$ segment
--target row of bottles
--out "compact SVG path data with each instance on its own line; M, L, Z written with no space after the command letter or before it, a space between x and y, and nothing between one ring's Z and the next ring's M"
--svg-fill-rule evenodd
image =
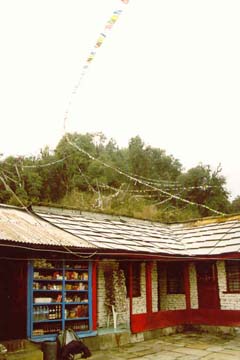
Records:
M71 324L71 328L75 331L78 331L89 330L89 326L88 321L84 321L84 322L77 323L75 324Z
M63 264L62 261L58 261L43 259L35 259L33 263L34 268L48 269L61 268ZM83 269L88 269L88 263L86 262L77 262L77 263L70 261L71 262L66 262L65 265L66 268Z
M59 326L55 326L51 325L53 326L47 326L40 328L33 329L33 335L36 336L42 336L44 335L58 333L61 329L61 327Z
M37 328L33 329L33 335L36 336L42 336L44 335L58 333L61 329L61 327L57 325L45 325L45 324L40 327L37 324ZM75 331L85 331L89 330L89 326L87 321L83 321L75 324L71 324L70 327Z
M52 320L61 319L62 317L62 309L61 305L57 305L55 306L34 306L33 319L35 321Z

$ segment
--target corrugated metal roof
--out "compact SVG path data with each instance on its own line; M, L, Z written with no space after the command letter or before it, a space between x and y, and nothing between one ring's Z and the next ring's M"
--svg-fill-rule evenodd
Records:
M84 239L76 237L69 233L64 232L57 227L39 218L35 215L27 211L18 208L1 205L0 208L0 240L29 244L59 246L76 247L87 248L94 248L95 246Z
M46 209L36 208L38 215L64 230L66 230L88 241L100 249L104 249L120 250L138 252L145 252L153 254L160 254L193 256L200 255L217 255L227 253L240 251L240 217L232 219L213 219L210 221L200 221L187 223L168 225L155 222L125 218L120 218L111 220L110 216L88 213L81 214L57 209Z

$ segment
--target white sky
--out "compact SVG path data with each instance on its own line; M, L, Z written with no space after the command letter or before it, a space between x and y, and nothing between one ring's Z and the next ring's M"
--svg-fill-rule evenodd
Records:
M228 188L233 196L240 195L240 163L238 159L239 139L238 127L240 115L240 49L239 45L240 29L240 0L132 0L125 6L118 0L0 0L0 119L1 123L0 140L0 153L7 155L27 155L36 154L47 144L53 149L64 134L63 118L73 89L79 78L88 56L114 10L125 9L99 49L73 100L67 124L67 130L81 133L102 131L107 137L113 137L120 146L127 146L130 137L139 135L146 144L163 149L180 160L186 170L201 163L211 165L214 170L221 162L223 175L227 177Z

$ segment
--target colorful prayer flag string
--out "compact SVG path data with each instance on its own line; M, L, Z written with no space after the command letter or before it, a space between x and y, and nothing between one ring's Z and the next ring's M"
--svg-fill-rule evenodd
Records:
M87 58L85 63L82 69L79 80L72 90L69 102L66 110L64 116L64 129L66 133L66 125L69 113L69 110L72 104L72 99L73 97L77 92L82 80L86 73L90 65L94 59L96 54L96 52L102 45L107 36L107 32L109 32L117 21L119 17L122 14L123 10L121 9L117 9L119 10L115 10L107 22L104 27L104 31L100 33L94 46L94 49L92 50ZM123 6L127 5L129 2L129 0L120 0L122 1L120 2L124 4Z

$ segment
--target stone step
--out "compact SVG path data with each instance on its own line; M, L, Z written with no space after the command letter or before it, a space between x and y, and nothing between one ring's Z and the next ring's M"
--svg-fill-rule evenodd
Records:
M43 360L43 353L41 350L40 345L36 344L24 339L23 340L19 339L21 340L13 340L0 342L7 348L8 352L5 354L0 355L0 360Z

